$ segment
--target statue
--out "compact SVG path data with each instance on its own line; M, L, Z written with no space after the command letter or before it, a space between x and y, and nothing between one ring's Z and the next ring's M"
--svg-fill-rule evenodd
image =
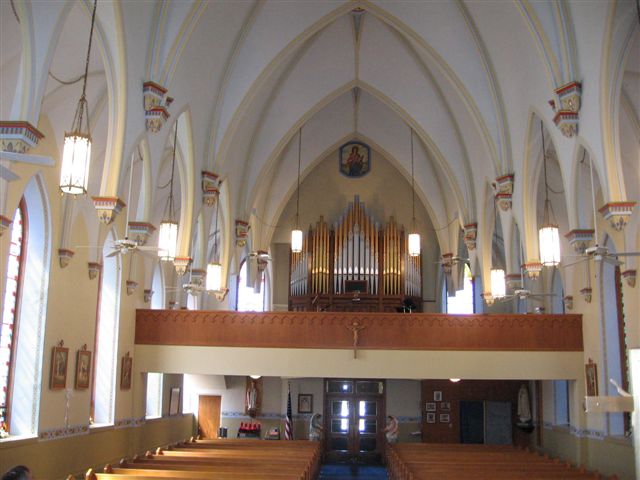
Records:
M322 437L323 430L322 419L322 414L316 413L310 418L309 431L309 441L321 441Z
M393 444L397 443L398 439L398 421L396 417L392 415L388 415L388 421L387 425L383 431L385 433L388 444Z

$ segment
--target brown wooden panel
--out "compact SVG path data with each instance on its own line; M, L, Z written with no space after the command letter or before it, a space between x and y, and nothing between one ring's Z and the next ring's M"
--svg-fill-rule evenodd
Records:
M154 345L213 346L268 348L292 348L353 349L353 334L349 327L355 322L364 327L358 334L358 349L521 351L582 351L582 315L520 314L471 315L328 312L266 312L262 313L214 311L164 310L137 310L135 343Z
M198 431L202 438L217 438L220 424L221 404L221 396L201 395L199 396L198 417Z

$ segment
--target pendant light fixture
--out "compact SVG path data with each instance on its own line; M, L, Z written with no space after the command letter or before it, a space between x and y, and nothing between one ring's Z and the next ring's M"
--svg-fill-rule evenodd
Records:
M158 255L162 261L174 261L176 254L177 246L178 223L174 218L173 189L177 140L178 119L176 120L173 149L172 165L169 195L165 212L165 219L161 221L159 231Z
M414 159L413 136L413 129L411 128L411 168L412 194L412 228L411 232L408 236L408 251L410 256L415 257L420 255L421 243L420 235L417 231L415 213L415 191L414 168Z
M545 266L557 266L560 262L560 245L558 225L552 220L555 220L550 200L548 196L549 190L547 172L547 164L546 151L543 122L541 120L542 149L545 189L545 196L543 216L543 224L539 231L539 250L541 263Z
M506 293L505 270L493 267L490 272L491 295L493 299L499 299L505 297ZM494 232L491 250L492 250L492 264L493 262L493 244L497 245L498 237L497 232L498 228L497 215L497 211L495 203L495 196L494 199Z
M85 64L82 93L77 105L70 133L65 131L60 181L59 186L61 193L76 195L86 194L87 190L91 151L91 137L89 123L88 103L86 97L86 90L92 41L96 12L97 0L95 0L92 14L88 49Z
M302 252L303 240L303 233L299 225L299 202L300 180L301 152L301 134L302 128L300 128L299 133L298 163L297 180L297 194L296 207L295 224L294 228L291 233L291 251L294 253L298 253Z
M207 265L206 282L206 290L209 291L219 292L222 288L222 266L219 259L218 246L218 238L219 234L218 225L218 220L220 200L219 193L218 194L218 198L216 204L216 213L214 233L213 261Z

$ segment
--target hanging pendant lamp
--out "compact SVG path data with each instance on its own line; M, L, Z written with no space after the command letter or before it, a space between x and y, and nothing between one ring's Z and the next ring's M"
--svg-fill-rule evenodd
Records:
M494 299L499 299L505 297L506 293L505 270L495 267L490 270L491 297ZM494 232L492 246L492 258L493 256L493 244L497 245L498 236L497 233L498 225L497 218L497 211L494 197Z
M420 255L421 247L421 242L420 235L417 231L415 213L415 191L414 168L414 159L413 136L413 129L411 129L411 169L412 191L412 223L411 232L408 236L408 252L410 256L415 257Z
M165 219L161 221L159 231L158 255L162 261L172 261L175 259L177 248L178 222L174 219L173 188L177 138L178 121L176 120L173 149L172 165L169 195L165 212Z
M92 15L90 33L84 73L82 93L77 106L70 131L65 133L64 140L61 173L59 185L60 191L65 194L78 195L83 195L87 193L88 179L91 155L91 137L89 123L88 103L86 97L86 90L93 32L95 23L97 0L95 0Z
M299 201L300 179L301 151L301 133L302 129L300 127L299 134L298 163L297 182L297 196L296 207L295 224L294 228L291 232L291 249L292 253L298 253L302 252L303 242L303 233L299 225Z
M218 292L222 290L222 266L219 259L218 248L218 237L219 233L218 226L218 219L220 200L218 192L218 198L216 204L216 213L214 235L214 244L213 261L207 265L206 282L206 290Z
M557 266L560 262L560 242L558 225L553 222L553 210L548 196L549 190L547 172L547 163L543 121L541 121L542 149L544 174L545 188L545 197L543 217L543 224L539 231L539 250L541 263L545 266Z

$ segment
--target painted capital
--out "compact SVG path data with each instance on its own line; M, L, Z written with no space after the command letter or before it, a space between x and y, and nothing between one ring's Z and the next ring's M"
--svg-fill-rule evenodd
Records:
M117 215L126 205L124 202L117 197L92 197L93 202L98 214L99 220L106 225L111 224L115 219Z
M444 253L441 258L441 262L444 274L447 275L451 275L452 271L453 261L453 253Z
M219 301L223 301L228 293L229 291L229 289L228 288L224 288L219 291L214 292L214 294L215 298Z
M4 216L0 215L0 235L1 237L4 232L4 231L8 229L12 223L12 219L8 218Z
M587 287L580 290L580 293L583 297L586 303L591 303L592 297L592 288L588 287Z
M102 269L102 264L97 262L88 262L88 275L90 280L92 280L96 278Z
M191 261L191 257L176 257L173 262L174 264L175 269L178 276L183 276L186 272L189 265Z
M138 282L131 280L127 280L126 283L126 292L128 296L132 295L135 291L138 285Z
M264 250L257 250L256 255L257 253L256 259L258 272L261 274L264 272L268 264L268 252Z
M511 209L514 183L514 174L507 174L496 178L494 184L496 201L499 207L502 211L507 211Z
M622 272L621 273L622 278L623 278L629 287L634 288L636 284L636 280L637 270L635 269L630 269Z
M599 211L605 219L610 221L611 226L617 231L622 231L628 222L628 217L630 217L637 202L629 201L624 202L610 202L601 207Z
M24 121L0 121L0 150L3 151L23 154L27 153L30 149L36 147L40 139L44 138L44 135L36 128L28 122Z
M193 283L199 286L204 286L204 282L206 275L206 270L202 269L193 269L192 267L191 271L191 275L192 283Z
M524 264L523 267L529 279L535 280L539 278L543 266L541 262L537 261L532 261Z
M570 138L574 137L578 131L578 114L574 112L562 110L559 110L554 117L553 120L556 125L564 136Z
M573 81L560 87L555 90L559 103L559 110L577 113L580 109L581 105L581 82Z
M477 227L477 223L472 223L464 226L464 242L466 246L468 251L472 251L476 249Z
M152 81L147 81L143 83L143 92L146 129L154 134L159 131L170 116L167 109L173 99L167 96L168 89Z
M585 250L590 244L593 240L594 234L594 229L574 229L565 234L565 237L574 248L575 252L579 254L583 254Z
M130 239L135 241L139 246L145 245L148 239L153 233L156 229L151 223L145 222L129 222L129 235Z
M64 249L60 248L59 250L58 248L58 254L59 264L61 268L66 268L69 264L75 253L74 251L68 249Z
M148 303L151 301L154 291L150 289L144 289L143 296L144 303Z
M206 171L201 171L202 179L203 203L207 206L214 206L219 195L219 187L220 183L218 175L214 173Z
M239 247L243 247L247 244L248 232L250 227L248 222L242 220L236 219L235 221L235 225L236 245Z
M571 295L567 295L563 297L563 301L565 309L568 310L572 310L573 308L573 296Z

